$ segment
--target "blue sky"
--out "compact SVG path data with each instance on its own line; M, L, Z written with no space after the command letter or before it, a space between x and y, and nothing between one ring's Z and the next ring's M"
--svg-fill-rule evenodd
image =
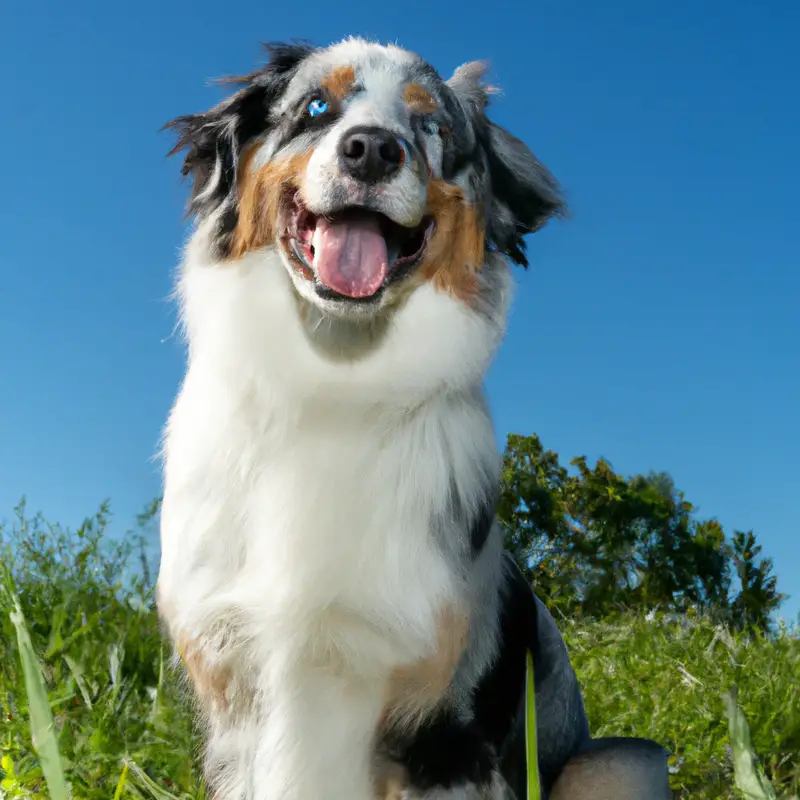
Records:
M466 60L489 57L503 91L493 117L530 144L566 187L574 215L531 239L532 270L517 273L519 288L507 342L488 380L499 435L536 432L564 458L606 456L622 473L667 469L705 517L717 517L727 529L754 529L775 561L782 587L795 596L784 610L793 616L800 607L800 468L800 344L799 105L800 5L790 0L737 4L726 0L649 4L628 0L567 0L557 3L464 0L455 6L410 0L404 3L278 3L142 0L134 4L44 2L6 4L0 15L0 72L4 76L3 123L0 128L4 191L0 195L0 518L23 494L49 517L73 525L109 496L121 528L159 491L156 441L181 375L182 355L167 294L184 231L178 161L164 159L170 142L157 128L178 114L205 109L221 96L205 80L250 69L260 58L259 41L300 37L324 44L354 33L399 42L428 58L444 74Z

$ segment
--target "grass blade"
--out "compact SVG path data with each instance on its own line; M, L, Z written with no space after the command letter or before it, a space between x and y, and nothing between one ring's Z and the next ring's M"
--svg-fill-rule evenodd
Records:
M176 796L165 790L156 783L133 761L128 761L127 764L131 772L139 782L142 788L146 789L155 800L177 800Z
M123 770L121 774L112 800L120 800L125 786L127 782L127 778L129 769L128 763L125 763Z
M38 757L52 800L69 800L69 794L58 747L55 727L41 666L36 656L30 637L22 610L15 594L10 592L13 609L10 614L10 619L15 628L28 701L29 718L33 747Z
M737 701L737 691L735 686L724 695L724 701L729 722L729 730L733 753L735 785L747 800L777 800L776 792L764 774L752 746L749 727L746 718Z

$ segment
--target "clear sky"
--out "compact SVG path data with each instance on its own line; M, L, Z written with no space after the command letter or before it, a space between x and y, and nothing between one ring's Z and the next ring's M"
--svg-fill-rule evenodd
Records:
M529 242L533 269L517 273L519 288L507 342L490 376L489 391L501 439L508 432L537 433L564 458L605 456L622 473L667 469L704 517L717 517L727 529L754 529L775 561L782 588L795 596L784 610L793 616L800 607L800 223L800 101L800 5L796 0L675 2L499 0L448 2L265 2L49 0L43 3L4 3L0 15L2 193L0 206L0 518L24 495L50 518L74 525L108 496L122 528L159 490L158 464L153 460L160 429L181 376L182 355L167 294L184 231L178 161L164 159L170 140L157 129L171 117L209 107L221 94L205 80L249 69L259 61L259 41L304 37L323 45L353 33L397 42L421 53L445 75L463 61L489 57L504 94L495 104L494 118L528 143L563 182L574 218L552 226Z

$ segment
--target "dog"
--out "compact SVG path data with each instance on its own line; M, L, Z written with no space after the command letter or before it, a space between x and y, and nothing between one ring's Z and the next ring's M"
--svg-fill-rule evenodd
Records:
M591 740L578 684L557 626L506 552L495 513L502 464L482 387L488 366L503 338L512 294L511 264L527 265L524 238L565 209L558 183L525 144L488 119L484 63L467 63L444 81L428 62L403 48L351 38L323 48L301 43L268 45L266 65L232 82L232 93L214 108L169 122L192 184L189 212L193 221L177 280L180 315L188 344L188 367L165 429L158 609L190 678L205 725L205 777L215 800L323 800L525 798L524 696L526 653L534 655L541 785L548 800L657 800L670 797L665 751L647 740Z

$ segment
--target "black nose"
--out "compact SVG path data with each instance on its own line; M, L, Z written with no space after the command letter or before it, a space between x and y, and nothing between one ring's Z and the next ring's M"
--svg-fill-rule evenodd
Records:
M368 183L375 183L387 180L400 169L405 157L404 149L396 136L385 129L374 127L358 127L350 130L342 139L339 146L339 156L341 165L345 172L360 181Z

